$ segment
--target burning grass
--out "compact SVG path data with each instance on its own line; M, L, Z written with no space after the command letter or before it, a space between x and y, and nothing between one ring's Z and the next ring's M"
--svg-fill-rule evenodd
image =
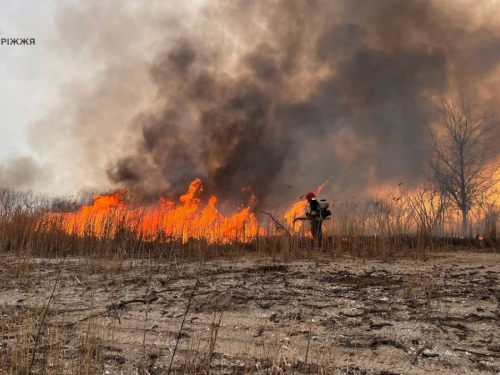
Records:
M316 245L310 237L308 222L293 222L294 218L303 216L307 201L301 200L287 208L272 210L272 217L254 210L252 194L248 204L229 211L219 209L216 196L203 203L199 196L203 188L200 180L195 180L178 202L161 198L156 204L138 205L130 203L124 190L108 195L95 195L91 202L83 204L69 200L51 200L29 194L4 191L0 193L0 249L17 252L20 261L35 256L60 256L64 254L79 255L113 259L136 257L191 258L204 260L241 255L245 253L279 256L288 259L299 258L317 252L338 256L345 254L366 258L376 257L385 259L401 256L408 256L425 259L429 251L456 246L464 247L497 248L498 209L494 206L477 213L470 235L465 238L457 234L461 225L459 218L449 207L443 207L436 195L422 190L400 190L398 194L388 192L387 196L360 202L354 199L332 203L332 219L324 222L324 242ZM25 262L19 261L19 272L24 272Z
M258 235L258 223L249 206L242 206L233 215L225 216L216 209L217 197L212 196L206 205L201 205L200 199L196 196L203 190L200 178L191 183L186 194L181 196L178 203L163 198L155 205L136 207L125 204L126 192L122 190L110 195L94 195L92 205L85 205L75 212L69 213L47 213L37 222L36 231L49 232L55 229L81 237L88 235L99 238L110 237L115 237L119 231L126 231L134 233L138 239L150 242L176 240L185 243L191 240L203 240L209 243L249 242ZM254 196L249 199L253 202Z

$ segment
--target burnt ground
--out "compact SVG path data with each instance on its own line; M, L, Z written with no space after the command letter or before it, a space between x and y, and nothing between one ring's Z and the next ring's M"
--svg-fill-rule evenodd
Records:
M178 342L173 367L176 373L207 373L208 361L213 374L277 373L371 374L470 373L500 373L500 254L472 253L435 253L428 262L401 260L390 263L344 259L279 263L268 260L247 259L192 263L135 261L115 263L108 261L77 259L33 259L29 268L19 266L14 258L2 257L0 267L0 324L2 336L0 347L4 365L8 364L23 334L32 346L60 269L60 276L37 342L36 365L49 368L54 360L43 359L57 355L61 373L75 373L85 364L96 373L166 373ZM31 356L32 349L26 349L24 355Z

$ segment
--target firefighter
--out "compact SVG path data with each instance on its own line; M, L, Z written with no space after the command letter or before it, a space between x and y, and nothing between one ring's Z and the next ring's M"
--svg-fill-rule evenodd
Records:
M306 216L309 220L311 224L311 233L316 243L321 247L322 235L322 225L323 217L322 217L320 205L314 193L310 192L305 196L309 204L310 209Z

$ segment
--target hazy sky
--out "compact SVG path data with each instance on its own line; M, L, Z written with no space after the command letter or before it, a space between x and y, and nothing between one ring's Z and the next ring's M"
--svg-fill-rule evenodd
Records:
M54 28L52 16L54 12L53 3L49 1L23 0L0 0L0 29L2 38L36 38L36 46L0 46L0 154L0 160L29 152L25 134L27 124L39 117L55 98L58 84L65 78L66 70L58 59L54 58L50 43Z
M71 0L0 0L0 38L36 38L36 46L0 46L0 163L11 158L31 153L30 142L36 142L36 139L29 139L26 134L29 126L58 106L57 102L63 94L65 85L80 81L95 68L84 54L78 54L78 46L68 46L60 43L60 36L57 31L58 12L64 7L71 7L75 2ZM204 0L191 0L188 7L198 7ZM113 2L103 4L103 8L114 8ZM116 7L121 7L122 3L116 0ZM165 3L167 8L174 3ZM89 29L89 33L98 31Z

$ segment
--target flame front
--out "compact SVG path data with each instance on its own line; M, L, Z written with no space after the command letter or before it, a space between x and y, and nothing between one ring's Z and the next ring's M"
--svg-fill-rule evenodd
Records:
M290 210L285 213L284 217L290 228L292 228L294 232L300 232L302 225L302 221L294 221L295 219L300 217L304 217L306 213L308 202L305 200L301 200L292 205ZM317 188L316 192L316 196L320 195L323 189L331 180L334 176L330 176L324 183ZM309 237L310 233L307 233L305 235Z
M306 211L307 204L308 202L304 200L303 200L296 202L288 212L284 215L285 219L290 227L296 232L299 232L302 227L302 221L296 221L294 222L295 219L301 217L305 215Z
M227 243L235 241L248 242L255 238L259 232L259 224L251 209L250 205L239 208L235 214L228 216L222 214L216 209L217 198L213 195L206 205L202 205L198 195L203 190L201 179L196 179L191 184L186 194L181 196L178 203L162 198L157 204L138 208L125 204L124 200L126 192L122 190L110 195L94 195L94 205L84 206L75 213L49 213L43 216L37 223L37 230L47 232L54 229L60 229L67 233L79 236L92 235L100 238L116 236L119 231L125 230L135 233L137 237L147 241L159 241L182 240L183 244L191 239L204 240L210 243ZM255 198L252 194L251 201Z

